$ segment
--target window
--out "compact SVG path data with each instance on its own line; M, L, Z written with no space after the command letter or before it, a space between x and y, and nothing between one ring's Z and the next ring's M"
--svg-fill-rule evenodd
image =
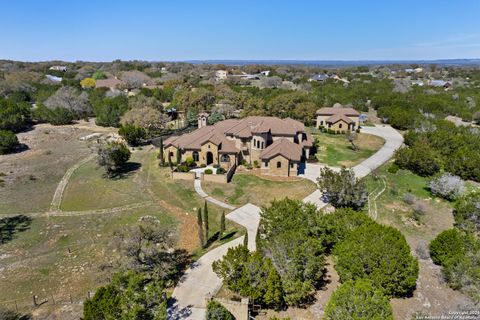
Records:
M174 156L173 152L169 152L169 156L172 157Z
M320 126L323 126L324 122L322 121L320 121Z
M199 153L196 151L195 150L192 154L193 160L195 161L199 161Z
M281 163L279 160L277 163L277 168L281 168Z
M268 161L265 161L264 164L265 167L268 167L269 163Z
M290 166L292 168L294 168L294 163L292 162Z
M264 149L264 142L262 142L261 145L261 149Z
M226 154L222 154L224 155L221 155L220 161L223 162L230 162L230 156Z
M342 128L342 124L340 122L339 126L340 130Z
M257 148L260 148L260 141L257 140Z

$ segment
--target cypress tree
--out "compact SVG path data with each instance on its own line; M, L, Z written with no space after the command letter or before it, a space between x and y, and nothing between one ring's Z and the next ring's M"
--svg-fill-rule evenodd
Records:
M244 245L246 247L248 247L248 232L246 232L244 238L243 246Z
M222 238L223 234L225 231L225 212L223 211L221 216L220 227L220 231L219 238Z
M160 166L164 166L165 164L164 154L163 147L163 137L160 137L159 150L158 159L159 157L160 162Z
M177 148L176 157L176 162L178 166L181 162L181 152L180 148Z
M170 152L169 151L168 159L168 163L171 170L173 170L173 165Z
M205 247L205 240L203 230L202 219L202 215L201 208L198 208L197 213L197 220L198 230L199 240L202 247L202 248Z
M209 235L209 230L208 211L207 202L205 199L204 208L204 215L203 215L205 231L205 238L208 243Z

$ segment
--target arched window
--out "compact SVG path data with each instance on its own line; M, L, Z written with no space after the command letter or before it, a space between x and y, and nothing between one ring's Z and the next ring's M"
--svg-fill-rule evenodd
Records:
M260 141L257 140L257 148L260 148Z
M192 156L194 161L199 161L199 153L197 151L193 151Z
M278 161L277 164L277 168L281 168L281 164L282 165L280 161Z
M226 154L222 154L224 155L221 155L220 161L223 162L230 162L230 156Z
M339 126L340 130L342 128L342 124L340 122Z

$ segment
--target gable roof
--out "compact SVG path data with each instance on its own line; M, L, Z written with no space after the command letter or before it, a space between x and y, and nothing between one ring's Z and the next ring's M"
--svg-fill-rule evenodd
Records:
M108 79L102 79L96 80L96 82L95 87L98 88L104 87L109 88L117 88L115 87L124 83L123 81L115 78L110 78Z
M304 130L304 125L300 122L289 118L283 119L274 117L252 116L236 121L238 122L231 127L224 134L242 138L248 138L255 134L271 132L272 135L287 135L292 136Z
M301 161L302 150L302 146L291 141L285 138L280 138L272 143L272 144L262 151L259 157L264 160L268 160L278 155L282 156L289 160L297 161Z
M355 122L347 116L343 114L335 114L325 120L328 123L332 123L332 124L336 123L340 121L343 121L348 124L353 123Z

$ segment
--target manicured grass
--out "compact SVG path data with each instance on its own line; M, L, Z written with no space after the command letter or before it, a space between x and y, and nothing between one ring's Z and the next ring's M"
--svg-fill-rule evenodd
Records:
M65 190L61 206L61 210L71 211L101 209L116 207L151 200L144 188L138 181L137 176L140 168L132 170L123 177L110 179L104 176L104 169L97 164L96 159L93 159L80 167L73 173ZM131 164L141 165L146 155L142 152L134 152L130 160Z
M313 135L319 142L316 156L319 162L332 166L341 167L339 166L351 167L361 162L372 155L382 147L384 143L384 139L373 135L362 133L357 134L357 136L354 142L358 149L357 152L353 150L351 145L344 134L336 134L318 133Z
M268 204L273 200L288 197L292 199L302 199L311 193L316 190L316 185L312 182L308 180L288 181L273 181L253 175L236 173L233 177L232 181L228 184L203 183L202 187L207 193L220 200L237 206L245 204L249 202L259 206L263 206Z

